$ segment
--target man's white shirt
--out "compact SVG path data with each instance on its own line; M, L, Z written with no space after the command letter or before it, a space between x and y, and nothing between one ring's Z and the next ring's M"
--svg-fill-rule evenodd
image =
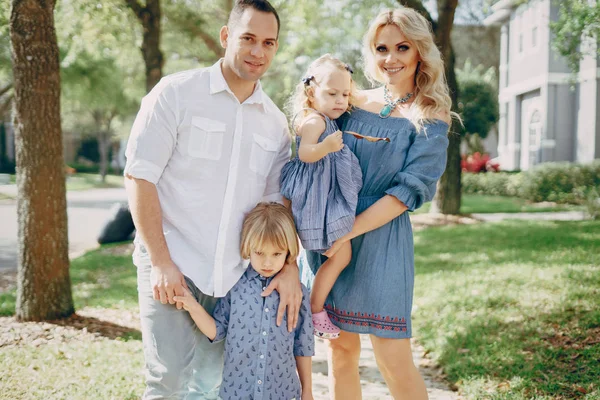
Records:
M187 277L205 294L221 298L236 283L248 265L240 256L240 234L244 215L260 201L281 201L279 180L282 167L290 159L291 149L286 117L265 93L258 81L252 95L241 104L229 88L222 74L221 60L211 67L177 73L163 78L143 100L132 129L126 152L127 161L124 173L135 178L146 180L156 185L162 213L163 230L172 260ZM136 265L150 264L150 260L138 234L133 258Z

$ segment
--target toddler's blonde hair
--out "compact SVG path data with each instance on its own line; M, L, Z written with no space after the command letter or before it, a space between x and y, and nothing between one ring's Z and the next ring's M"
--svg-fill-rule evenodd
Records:
M287 263L293 262L297 257L299 253L299 248L294 221L290 210L281 204L273 202L261 202L245 216L242 227L240 251L243 259L249 259L252 251L262 249L267 242L279 249L287 251Z
M350 75L351 83L351 89L349 99L349 103L347 111L350 111L352 106L356 100L356 88L349 65L327 53L318 58L311 63L301 81L297 85L292 95L288 101L285 108L292 120L298 119L301 121L310 111L306 108L314 108L308 96L309 91L313 90L314 86L322 82L323 78L331 69L335 69L343 71L347 71ZM304 82L304 79L311 77L307 86Z

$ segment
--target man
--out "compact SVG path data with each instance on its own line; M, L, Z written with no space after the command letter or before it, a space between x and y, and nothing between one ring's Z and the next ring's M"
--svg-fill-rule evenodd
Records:
M225 57L210 68L182 72L166 77L143 99L140 111L133 126L127 149L126 184L131 211L137 230L134 263L138 269L138 286L147 383L144 399L216 399L222 372L222 345L212 344L196 328L188 313L182 312L180 303L175 304L173 297L182 294L185 286L210 313L219 297L223 297L243 273L248 264L241 260L239 248L241 226L244 215L260 201L280 201L279 186L280 170L291 154L286 118L262 90L259 79L267 70L278 48L279 18L274 8L265 0L238 0L234 6L227 25L220 30L220 41L225 50ZM286 265L279 278L266 288L264 296L276 289L282 298L276 321L281 324L287 309L287 324L290 332L295 325L302 296L296 265Z

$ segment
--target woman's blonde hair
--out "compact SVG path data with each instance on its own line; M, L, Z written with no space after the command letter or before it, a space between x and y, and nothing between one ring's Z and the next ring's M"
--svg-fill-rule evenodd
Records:
M431 120L436 115L450 115L458 117L455 113L450 111L452 102L446 80L444 64L441 54L434 41L430 23L421 15L411 8L401 7L396 9L382 11L371 23L364 37L362 49L365 75L373 84L385 82L375 60L375 40L381 28L390 25L398 26L404 37L416 47L420 59L415 76L415 96L412 111L409 117L410 121L420 130L423 126L424 121Z
M308 108L314 108L309 98L309 91L313 90L314 86L318 86L328 72L334 69L346 71L350 74L351 84L351 89L349 99L349 105L347 110L349 112L356 99L356 86L352 77L352 68L347 64L327 53L313 61L309 66L302 80L297 85L292 95L286 104L285 108L292 120L304 117L310 112Z
M287 250L287 262L293 262L297 257L299 253L299 248L294 221L290 210L281 204L273 202L261 202L245 216L242 227L240 251L243 259L249 259L250 255L253 250L262 249L268 243L281 250Z

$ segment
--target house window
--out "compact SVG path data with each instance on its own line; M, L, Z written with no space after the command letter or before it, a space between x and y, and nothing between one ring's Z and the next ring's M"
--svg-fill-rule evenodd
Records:
M532 32L532 47L536 47L537 45L537 37L538 29L537 27L533 27Z
M535 110L531 116L529 124L528 135L528 155L529 161L528 165L531 167L541 162L541 127L542 129L541 120L541 115L539 111Z

